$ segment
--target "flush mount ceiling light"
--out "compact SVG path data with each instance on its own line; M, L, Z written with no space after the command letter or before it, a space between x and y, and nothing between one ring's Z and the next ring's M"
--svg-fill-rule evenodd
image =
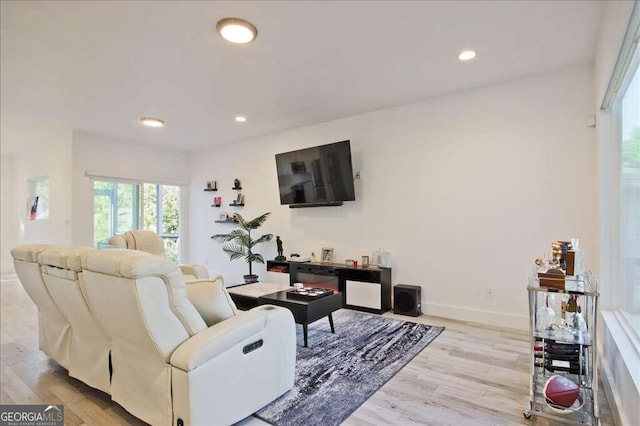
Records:
M235 121L241 123L243 123L247 121L247 118L244 116L237 115L239 116L235 116Z
M476 52L472 50L464 50L458 55L458 59L462 61L468 61L476 57Z
M220 35L227 41L238 44L244 44L249 43L257 37L257 30L255 26L249 22L239 18L225 18L217 22L216 28Z
M141 121L143 125L150 127L162 127L165 125L164 121L157 118L149 117L144 117L139 120Z

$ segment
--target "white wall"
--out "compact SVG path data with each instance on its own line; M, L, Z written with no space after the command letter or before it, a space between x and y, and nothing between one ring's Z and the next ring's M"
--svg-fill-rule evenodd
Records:
M621 316L608 310L615 308L617 248L619 228L619 196L609 189L618 186L612 182L619 181L619 169L618 165L619 149L611 114L599 110L616 61L634 3L625 1L607 2L594 66L595 78L594 86L595 90L594 108L598 113L598 143L599 211L601 243L600 247L601 259L601 304L603 314L601 318L604 327L600 327L598 346L608 399L619 424L632 424L632 419L640 418L640 388L638 384L640 357L636 349L624 330L624 321L620 321Z
M42 136L42 140L30 142L38 142L39 149L33 149L33 144L25 144L24 149L11 155L7 167L13 171L5 183L5 164L3 160L3 194L6 182L11 185L9 197L3 195L2 206L2 224L3 254L6 247L12 247L19 244L28 243L44 243L69 244L71 240L70 223L72 215L71 204L71 177L69 172L71 165L71 132L58 131ZM35 221L28 220L27 209L29 194L28 180L46 177L50 179L50 205L49 218ZM11 202L4 202L10 197Z
M1 235L0 242L0 253L1 257L0 262L0 273L10 273L14 271L12 259L10 252L11 248L18 244L18 225L17 211L15 207L14 184L13 168L14 158L12 155L2 155L0 158L1 161L0 168L1 175L0 180L1 187L0 192L0 231Z
M160 147L101 134L75 130L73 134L73 166L72 170L73 182L73 210L74 214L72 232L74 244L90 246L93 244L93 207L91 180L85 173L110 177L126 178L158 183L186 184L189 180L190 172L187 154L178 150ZM186 196L184 205L188 205L188 191L184 191ZM189 229L185 227L183 231L186 236ZM189 209L184 209L185 218ZM186 255L184 261L189 261Z
M595 132L585 125L585 117L594 113L592 68L582 67L370 113L242 142L192 154L193 180L191 185L190 244L192 261L206 263L210 270L222 272L228 281L238 281L247 268L241 261L231 263L209 236L231 230L231 225L212 223L222 209L211 208L211 193L202 192L206 180L217 180L224 206L236 195L231 189L233 178L241 179L247 205L239 211L247 217L273 212L262 230L282 236L286 253L318 254L322 247L334 247L334 259L358 258L381 246L393 253L393 283L422 285L426 313L502 325L527 327L527 278L535 258L550 250L550 241L579 236L591 266L597 270L598 252ZM274 154L350 138L355 171L361 171L362 179L356 182L356 202L345 203L344 207L292 209L279 205ZM275 254L275 244L262 247L262 252L271 260ZM264 265L257 270L264 276Z

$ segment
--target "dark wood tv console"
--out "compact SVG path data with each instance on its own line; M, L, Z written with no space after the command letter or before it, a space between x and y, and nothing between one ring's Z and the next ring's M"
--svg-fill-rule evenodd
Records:
M380 268L376 266L362 267L351 267L343 264L310 262L267 261L267 270L271 272L288 273L291 287L294 283L302 282L309 286L322 286L333 289L342 293L344 307L378 314L386 312L392 308L391 299L391 268Z

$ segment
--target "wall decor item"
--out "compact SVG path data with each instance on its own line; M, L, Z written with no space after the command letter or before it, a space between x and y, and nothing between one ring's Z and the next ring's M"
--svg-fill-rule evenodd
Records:
M383 249L377 249L379 250L373 252L373 263L379 266L380 267L386 267L390 268L391 266L391 262L390 253L386 251Z
M50 181L48 177L40 177L42 178L28 179L27 182L29 189L29 197L27 200L27 216L29 220L36 220L47 219L49 218L50 186Z
M283 243L279 236L276 236L276 241L277 251L278 255L275 258L276 261L286 261L286 258L283 253L284 252L283 247Z
M321 255L321 261L324 262L331 263L333 260L333 248L322 248Z
M206 189L208 190L217 191L217 182L215 181L207 181L206 185Z
M28 199L28 216L29 220L33 221L38 219L38 210L39 196L35 196Z
M242 189L241 185L240 180L236 178L235 180L234 178L234 187L231 189L237 190Z
M243 195L240 193L238 193L236 199L233 200L231 204L228 205L232 206L244 206L244 195Z

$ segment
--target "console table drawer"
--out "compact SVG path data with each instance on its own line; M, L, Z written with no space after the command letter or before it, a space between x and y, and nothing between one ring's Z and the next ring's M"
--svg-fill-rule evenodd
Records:
M381 297L381 287L379 283L372 283L356 281L346 280L346 304L348 305L369 308L378 310L382 308Z

